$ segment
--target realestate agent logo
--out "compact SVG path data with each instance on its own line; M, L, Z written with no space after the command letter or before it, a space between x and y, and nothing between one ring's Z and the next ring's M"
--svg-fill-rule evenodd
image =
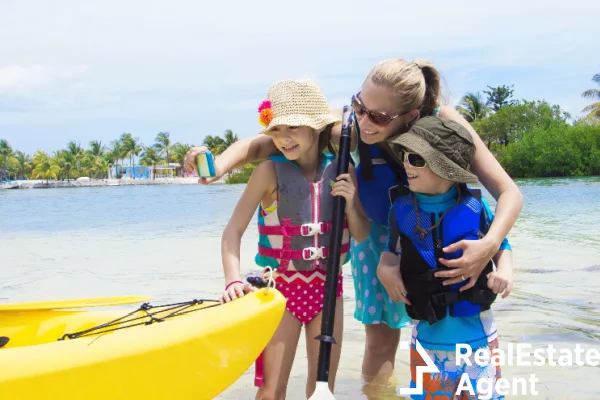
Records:
M440 371L432 359L431 359L418 340L415 340L416 349L419 354L426 365L424 366L416 366L416 380L414 388L397 388L397 394L400 395L422 395L424 391L423 388L423 373L439 373ZM409 342L405 341L400 341L400 348L404 350L409 349Z

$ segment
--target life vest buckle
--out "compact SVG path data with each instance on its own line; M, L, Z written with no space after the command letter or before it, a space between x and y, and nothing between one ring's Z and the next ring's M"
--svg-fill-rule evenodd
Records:
M453 291L449 291L451 292L446 292L438 294L431 296L431 300L434 306L449 306L454 303L464 300L466 297L463 292Z
M324 232L324 226L323 222L320 222L316 223L312 223L302 224L300 228L300 234L303 236L313 236L317 234L323 234Z
M321 258L325 258L324 253L325 247L307 247L302 250L302 258L305 260L315 260Z

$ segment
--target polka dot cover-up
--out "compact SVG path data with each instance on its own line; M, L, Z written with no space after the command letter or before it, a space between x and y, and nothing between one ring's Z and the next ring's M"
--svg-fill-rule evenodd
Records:
M411 318L407 315L404 303L393 302L377 276L376 272L380 257L387 240L388 228L371 220L371 226L369 238L361 243L357 243L352 239L351 257L352 272L355 290L356 302L354 317L364 324L375 324L384 323L393 328L400 328L410 326L412 322Z

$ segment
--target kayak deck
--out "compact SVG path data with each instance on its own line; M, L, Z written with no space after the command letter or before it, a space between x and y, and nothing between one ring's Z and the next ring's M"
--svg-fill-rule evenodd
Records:
M0 335L9 339L3 348L29 346L50 343L59 340L66 340L84 336L94 336L112 334L122 329L128 329L163 322L169 318L177 318L210 307L219 306L218 302L210 300L193 300L193 301L162 306L152 306L145 304L133 311L121 310L90 311L80 310L73 311L63 310L4 311L0 315Z

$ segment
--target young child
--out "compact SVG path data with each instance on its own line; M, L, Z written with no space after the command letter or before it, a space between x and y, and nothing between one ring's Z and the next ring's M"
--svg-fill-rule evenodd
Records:
M275 83L268 92L268 97L259 108L259 121L265 128L261 133L268 134L282 154L271 157L257 166L250 179L222 236L222 257L226 287L220 301L228 302L244 295L245 286L241 280L239 255L241 238L258 206L258 220L259 242L256 260L261 267L273 267L277 289L287 298L286 311L276 332L263 353L264 371L264 384L260 385L256 398L285 399L287 385L302 327L305 326L308 363L307 398L315 391L319 343L314 338L320 334L328 251L334 196L343 196L346 200L346 219L342 242L341 264L346 262L349 250L350 235L359 242L367 238L370 225L355 194L355 175L351 165L348 173L336 177L337 161L333 155L324 152L330 142L331 128L342 121L331 114L326 99L317 86L311 80L288 80ZM336 305L334 337L337 343L332 349L329 377L329 385L332 393L341 350L343 320L342 277L340 268Z
M472 362L470 366L461 359L457 360L457 344L468 346L474 354L478 348L490 353L498 347L497 332L490 307L498 294L504 292L503 297L508 296L512 287L512 251L505 238L497 254L486 266L474 287L466 290L461 289L468 281L445 286L442 279L433 277L434 272L446 268L438 260L443 258L452 259L460 257L461 251L445 255L442 249L446 246L464 239L477 240L485 235L493 219L493 215L480 190L467 188L466 183L477 182L477 178L469 171L475 152L472 136L462 125L440 117L425 117L416 122L409 131L393 139L394 146L401 146L402 157L408 177L409 190L402 188L392 195L394 199L389 215L390 233L378 267L378 276L394 301L405 303L408 315L414 320L411 353L411 387L415 387L417 367L427 365L415 347L417 340L440 371L423 374L423 394L411 397L415 399L477 399L477 381L484 379L494 384L500 376L500 368L490 363L483 366L476 364L473 354L468 359ZM503 398L495 392L490 398ZM474 389L474 395L468 391L470 386Z

